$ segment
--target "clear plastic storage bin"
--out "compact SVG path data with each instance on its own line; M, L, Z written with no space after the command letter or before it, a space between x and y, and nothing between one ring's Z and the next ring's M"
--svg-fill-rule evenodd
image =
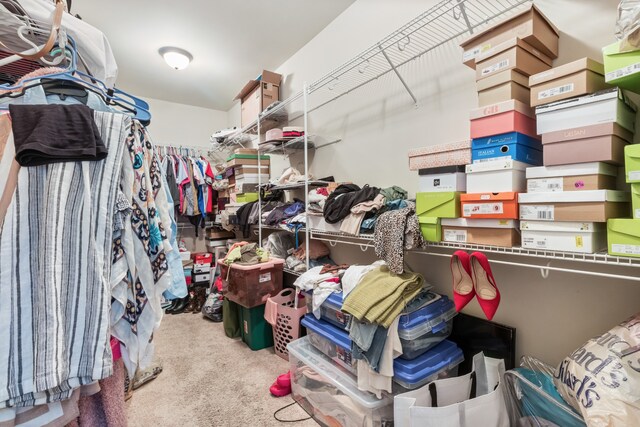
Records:
M220 267L220 275L223 281L224 297L246 308L252 308L266 303L267 299L278 294L283 289L283 270L284 260L280 259L272 258L269 262L246 266L247 265L232 264L228 266L221 260L217 263Z
M343 303L343 293L333 293L327 298L321 306L321 318L326 321L339 328L345 330L351 318L351 315L340 311ZM308 313L313 313L312 298L312 292L306 292Z
M399 358L394 360L394 381L405 389L412 390L423 386L435 380L457 376L458 372L458 365L465 359L462 350L454 343L448 340L445 340L440 343L419 357L412 360L404 360Z
M411 360L416 358L428 351L450 336L453 328L453 319L457 313L454 304L448 297L430 292L429 296L422 307L400 317L398 331L399 337L402 344L403 352L402 359Z
M457 313L453 302L448 297L431 292L425 291L417 301L407 307L407 312L400 317L399 324L399 335L403 349L402 359L411 360L423 354L450 336L453 326L453 318ZM351 316L341 311L343 300L342 293L334 293L327 298L321 307L321 319L345 331ZM312 293L307 293L308 312L312 314Z
M307 330L307 335L312 345L330 358L336 363L355 375L357 372L356 361L352 356L351 346L352 344L347 332L321 320L317 320L313 315L307 315L302 319L301 323Z
M388 394L384 393L381 399L377 399L375 395L358 390L356 379L351 375L337 366L311 344L309 337L305 337L288 344L293 399L321 425L330 426L352 427L375 426L393 426L393 398Z

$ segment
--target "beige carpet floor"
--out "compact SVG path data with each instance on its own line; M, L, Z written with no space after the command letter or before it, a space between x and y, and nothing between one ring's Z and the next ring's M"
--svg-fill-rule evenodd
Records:
M162 363L164 370L157 379L136 390L128 406L129 426L134 427L167 427L186 426L193 427L230 426L318 426L313 420L291 423L281 423L274 419L273 414L276 410L292 402L291 397L275 398L270 395L269 388L278 375L288 371L288 362L275 355L272 348L253 352L238 339L234 340L225 336L222 324L208 321L199 314L166 315L155 337L156 359ZM278 414L283 419L300 419L309 416L297 404Z

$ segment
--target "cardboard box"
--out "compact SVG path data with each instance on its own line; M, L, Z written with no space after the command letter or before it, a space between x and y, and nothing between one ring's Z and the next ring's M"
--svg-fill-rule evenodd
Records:
M604 68L602 64L590 58L582 58L582 59L556 67L544 72L533 75L529 78L529 86L531 90L531 96L530 105L533 107L549 103L593 93L610 88L605 82L604 77Z
M262 175L270 177L270 163L265 165L264 162L261 162L260 168L256 165L238 165L233 168L235 171L235 175L243 177L249 175L253 175L258 176L258 170L262 170Z
M467 182L466 174L463 172L457 172L455 173L425 175L420 175L419 180L419 192L466 192Z
M241 100L241 127L246 126L253 121L257 119L258 115L274 102L279 101L279 88L282 77L280 74L264 70L258 79L249 81L233 100Z
M211 270L211 265L209 264L194 264L193 267L193 273L198 273L196 274L203 273L209 273Z
M520 220L546 221L605 222L610 218L628 217L630 196L628 192L609 190L592 190L594 191L570 192L524 193L519 194L520 214Z
M528 78L514 70L508 70L496 73L484 79L477 81L477 88L478 92L479 106L486 106L515 99L528 105L530 101L530 91L528 85Z
M518 228L518 221L513 220L493 219L470 219L461 218L457 219L441 219L443 241L447 242L509 247L520 245L520 234Z
M225 239L223 240L235 238L235 234L234 232L218 229L212 228L208 228L206 232L206 236L208 239L219 240Z
M461 195L462 216L466 218L491 219L518 219L518 193L512 192L507 192L497 193L494 192L490 193L483 193L465 194Z
M472 139L476 139L513 132L518 132L533 137L537 137L535 116L534 111L528 105L516 100L512 100L472 110L470 114L470 133Z
M581 140L576 140L544 145L543 156L543 164L548 166L557 165L564 165L576 163L597 162L604 162L616 165L622 165L624 161L624 152L627 142L616 136L605 136L603 137L592 138Z
M536 6L532 5L530 8L514 16L509 17L502 21L479 33L473 35L461 43L463 50L463 63L475 70L476 57L498 44L513 38L519 38L551 58L557 58L559 45L559 32L549 21Z
M628 44L626 40L621 40L607 46L602 49L604 62L605 82L637 93L640 87L640 50L636 50Z
M209 283L211 277L210 273L203 273L201 274L194 274L193 277L193 283L197 284L202 283Z
M529 76L550 69L552 65L552 59L521 40L516 38L500 44L491 49L487 50L476 58L476 80L481 80L499 72L512 69L526 76Z
M419 169L419 176L425 175L444 174L461 173L465 172L465 165L456 165L454 166L447 166L431 168Z
M521 221L522 243L522 247L528 249L549 250L582 253L594 253L599 252L605 249L607 245L607 236L605 224L601 223L587 222L554 222L532 221Z
M228 167L243 166L253 166L258 167L258 155L240 154L233 154L228 158L226 163ZM260 158L260 166L265 166L270 167L270 156L261 155Z
M258 155L258 151L257 149L245 148L238 148L234 149L234 154L242 154L253 155L257 156Z
M514 160L532 165L543 165L543 152L526 145L518 144L510 144L508 145L504 145L472 150L472 159L473 163L481 162L494 159L506 157Z
M640 219L640 184L631 184L631 189L632 211L632 217L635 219Z
M527 193L538 193L572 191L613 190L617 189L617 178L618 172L617 167L609 164L597 162L558 166L548 166L528 168L526 172L527 178Z
M238 193L236 196L236 201L239 203L247 203L254 202L258 200L258 193Z
M608 254L616 256L621 256L640 257L640 221L632 219L609 219L607 223Z
M465 165L471 162L471 140L437 145L410 150L408 154L409 158L409 170L415 170L430 168L448 166Z
M552 132L561 131L604 123L616 123L633 133L635 124L636 108L617 88L581 97L556 102L536 107L537 127L538 135Z
M426 241L433 242L439 242L442 240L441 227L441 222L440 218L428 217L420 216L419 221L423 237Z
M626 146L624 151L625 159L625 178L627 183L640 183L640 144L631 144Z
M416 213L418 217L430 218L456 218L460 217L460 203L461 193L457 192L432 192L428 193L416 193Z
M494 161L473 164L466 166L467 192L472 193L499 192L521 192L525 190L526 183L525 176L526 164L512 159L498 159Z

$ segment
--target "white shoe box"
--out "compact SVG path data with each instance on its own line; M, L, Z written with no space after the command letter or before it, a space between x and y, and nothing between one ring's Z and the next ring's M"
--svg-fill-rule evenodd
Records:
M560 131L605 123L615 122L633 133L635 122L635 106L617 89L604 92L598 92L594 94L572 99L559 101L545 105L536 108L537 130L538 135L553 132Z
M466 174L461 172L456 173L437 174L423 175L419 176L419 192L466 192L467 184Z
M507 159L499 159L486 162L470 164L466 166L466 183L467 193L473 194L478 193L519 192L525 191L526 187L526 172L527 164L509 158Z
M521 221L520 225L521 229L522 247L528 249L549 250L582 253L595 253L607 249L607 232L605 223L579 222L552 222L530 221Z
M194 264L193 268L193 272L196 273L209 273L211 270L211 265L209 264Z

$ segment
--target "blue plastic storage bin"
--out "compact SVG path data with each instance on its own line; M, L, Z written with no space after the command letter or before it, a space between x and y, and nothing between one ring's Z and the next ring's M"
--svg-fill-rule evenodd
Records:
M311 313L302 318L301 324L307 329L307 335L312 345L334 361L337 364L341 366L353 374L357 373L356 361L352 356L352 350L351 352L352 343L347 332L321 320L316 319Z
M454 343L448 340L445 340L433 348L416 359L410 360L396 359L394 362L394 382L407 389L412 390L423 386L435 380L457 376L458 366L464 359L463 351Z
M453 317L457 314L454 303L447 297L431 292L427 292L428 297L424 298L420 307L408 313L401 315L399 322L399 336L402 343L403 351L402 359L410 360L419 356L445 339L451 334L453 325ZM328 297L321 307L321 318L332 325L345 331L351 316L341 311L343 299L342 293L334 293ZM308 313L312 313L312 294L307 292Z
M346 331L346 327L350 321L351 315L340 311L343 303L343 293L333 293L325 300L321 307L321 318L335 326ZM306 297L308 313L313 313L312 300L312 292L307 292Z
M447 296L431 293L435 297L419 309L400 317L398 331L399 337L402 344L403 352L402 359L411 360L423 354L444 340L451 334L453 327L453 319L457 313L453 302Z

